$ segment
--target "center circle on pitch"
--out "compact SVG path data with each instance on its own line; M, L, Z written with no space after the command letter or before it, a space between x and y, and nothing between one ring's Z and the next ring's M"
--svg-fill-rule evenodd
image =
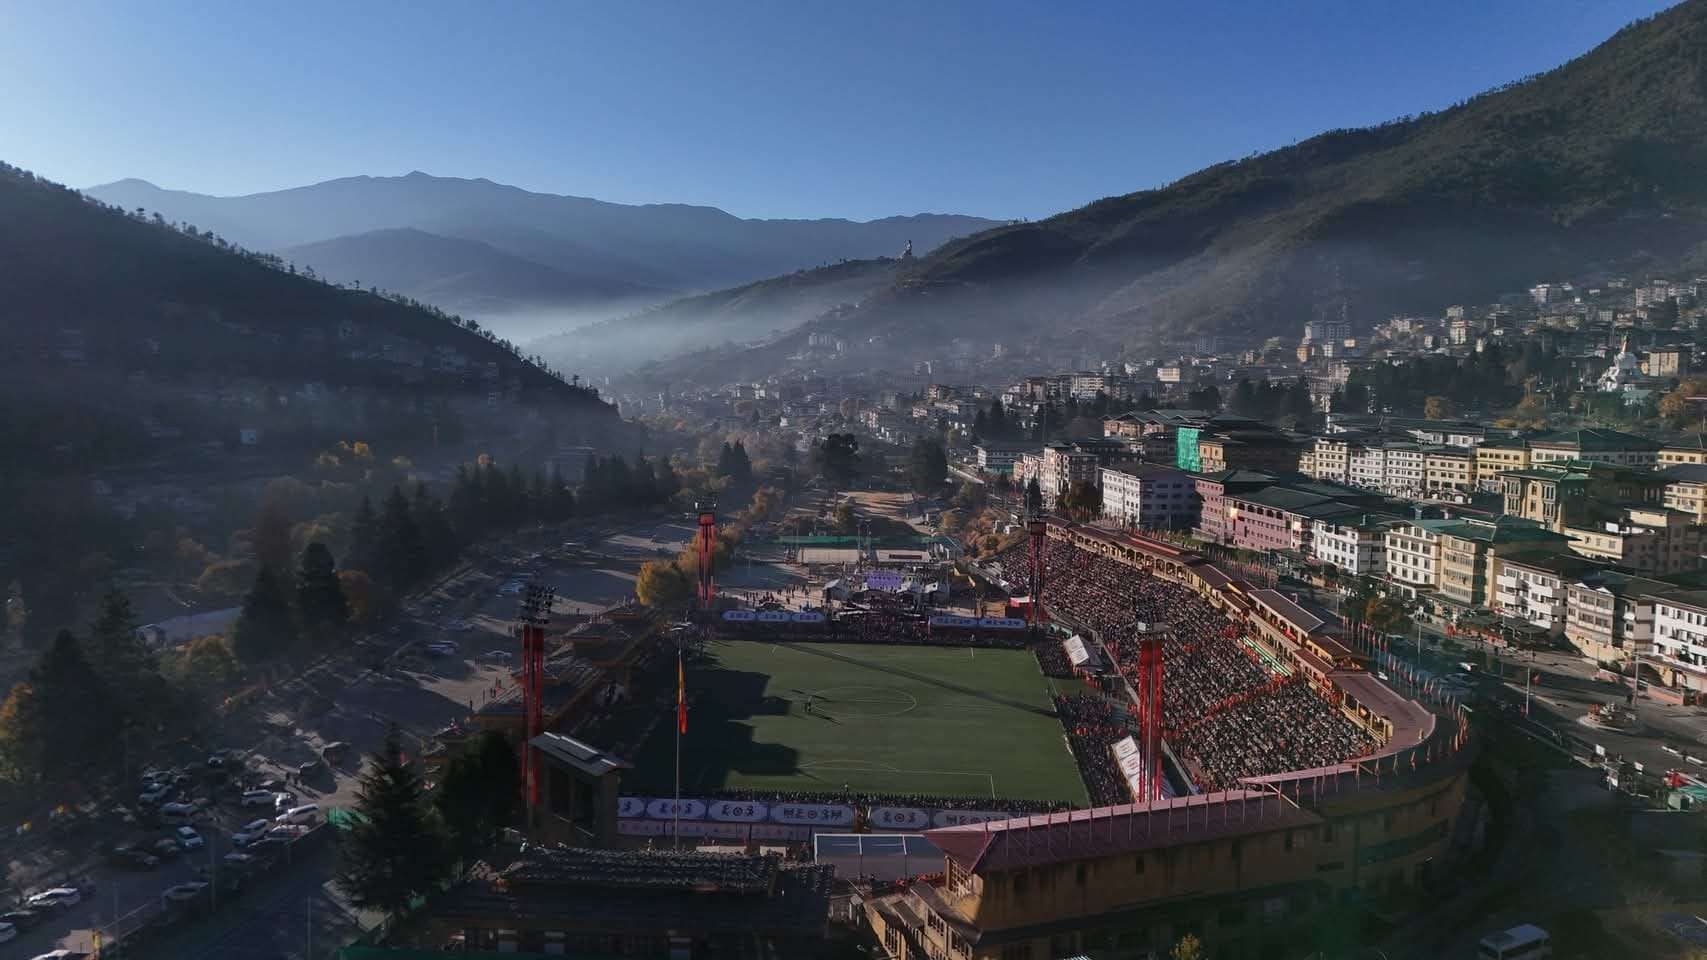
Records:
M893 688L858 685L849 685L811 691L812 712L838 719L868 719L898 716L917 708L917 701L911 694Z

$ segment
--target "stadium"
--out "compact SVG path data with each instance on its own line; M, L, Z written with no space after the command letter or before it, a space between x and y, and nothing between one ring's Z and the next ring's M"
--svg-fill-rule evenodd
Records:
M668 803L675 773L673 728L649 737L624 781L619 833L657 838L678 827L686 838L803 843L825 833L919 833L942 854L941 871L864 902L866 917L890 956L1058 957L1126 943L1134 956L1164 948L1185 931L1228 949L1215 955L1256 956L1339 903L1426 885L1452 842L1470 758L1467 716L1427 685L1397 691L1369 668L1383 652L1285 593L1253 585L1197 555L1158 541L1052 520L972 572L1039 623L1004 617L929 616L879 593L830 615L724 610L688 667L689 725L682 742L680 808Z

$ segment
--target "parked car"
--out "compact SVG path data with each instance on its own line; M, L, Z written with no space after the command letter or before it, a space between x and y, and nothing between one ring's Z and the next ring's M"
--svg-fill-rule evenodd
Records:
M509 651L501 650L490 650L483 655L484 659L499 662L511 660L512 655Z
M291 840L303 835L308 831L309 827L301 823L286 823L273 826L267 832L267 837L276 837Z
M151 869L158 866L159 862L158 858L147 852L125 845L121 845L113 849L108 856L108 862L115 866L128 869Z
M297 799L295 795L289 792L279 792L274 795L274 807L275 813L281 813L286 811L295 805Z
M194 899L208 889L209 883L198 881L191 881L166 888L162 893L163 898L178 902L186 902Z
M185 851L199 849L205 845L205 841L193 827L181 826L175 832L175 839Z
M310 804L297 806L289 809L274 819L277 824L304 824L311 823L318 817L320 810L318 804Z
M258 864L257 858L251 854L242 852L233 852L225 855L220 859L230 868L237 869L249 869Z
M245 791L241 796L240 803L242 807L273 806L276 794L271 790L263 789Z
M0 943L8 942L17 938L18 932L17 928L8 923L0 922Z
M0 914L0 922L8 923L18 929L26 931L32 929L45 918L41 914L33 910L15 910Z
M81 900L82 893L75 888L67 887L59 887L43 891L28 898L25 902L26 907L33 909L54 909L77 905Z
M37 955L30 960L83 960L88 954L64 948L61 948Z
M257 819L246 824L231 834L232 843L239 847L244 847L265 835L272 822L265 819Z
M167 792L167 786L156 783L143 789L138 798L139 803L149 805L157 802L164 798Z

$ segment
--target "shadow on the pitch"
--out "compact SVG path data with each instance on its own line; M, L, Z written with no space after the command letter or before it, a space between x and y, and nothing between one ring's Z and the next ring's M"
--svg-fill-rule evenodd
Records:
M790 650L834 660L889 675L903 677L936 687L965 695L973 698L1027 712L1040 716L1054 718L1054 711L1023 702L994 695L978 689L946 681L939 678L893 666L884 665L863 661L831 651L813 644L795 644L783 642L777 645Z

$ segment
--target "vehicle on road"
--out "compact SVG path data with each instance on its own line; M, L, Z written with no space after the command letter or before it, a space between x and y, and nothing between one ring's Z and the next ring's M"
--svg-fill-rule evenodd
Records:
M197 806L190 803L173 802L164 804L160 807L159 812L161 819L166 822L175 824L186 823L194 817L199 811Z
M184 850L190 850L199 849L206 845L201 835L194 828L187 826L180 826L175 833L175 839Z
M274 826L267 831L267 836L280 838L288 840L294 839L307 833L310 828L303 823L286 823Z
M191 881L166 888L162 893L163 898L177 902L186 902L194 899L208 889L209 883L198 881Z
M115 866L128 869L152 869L158 866L160 859L149 853L129 846L121 845L113 849L108 856L108 862Z
M274 819L277 824L302 824L311 823L318 817L320 810L318 804L310 804L297 806L289 809Z
M26 907L33 909L56 909L77 905L81 900L82 893L75 888L67 887L59 887L40 892L28 898L25 902Z
M33 910L15 910L0 914L0 922L9 924L20 930L26 931L32 929L44 919L43 915Z
M265 835L268 828L272 825L272 821L264 819L256 819L246 824L231 834L231 839L234 845L241 847L245 846Z
M272 806L275 801L275 793L270 790L246 790L241 796L240 803L242 807Z
M1524 924L1482 938L1478 945L1477 957L1481 960L1545 960L1553 954L1549 935L1546 930L1531 924Z

